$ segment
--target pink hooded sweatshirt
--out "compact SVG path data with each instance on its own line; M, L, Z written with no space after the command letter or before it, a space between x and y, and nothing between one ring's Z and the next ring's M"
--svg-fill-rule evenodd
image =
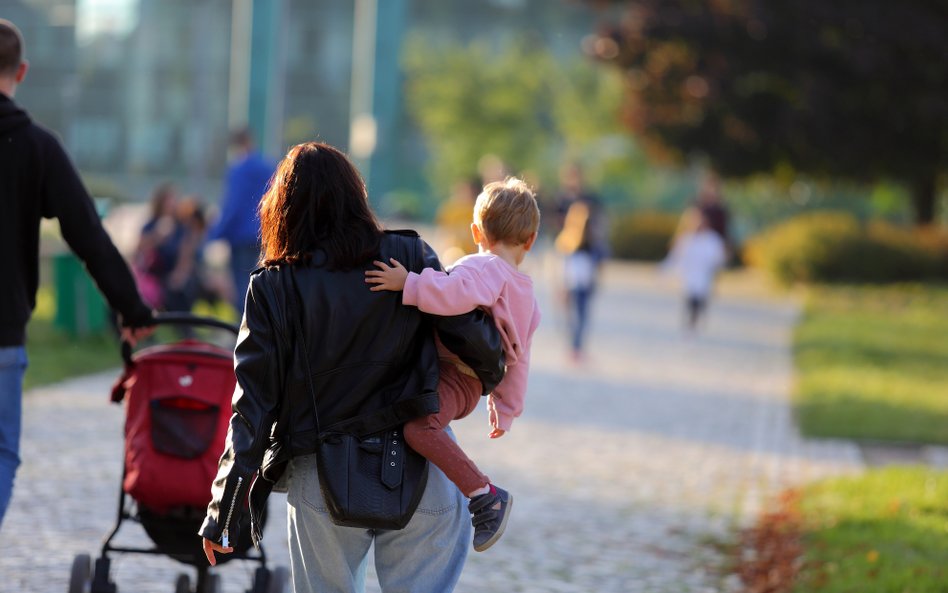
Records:
M423 270L421 274L409 273L403 290L403 304L416 306L423 312L445 316L463 314L479 307L487 310L492 316L502 337L507 367L505 377L490 395L488 401L491 427L510 431L513 419L522 413L526 391L532 337L539 324L541 317L531 278L497 256L489 253L479 253L462 257L446 273L430 269ZM455 362L459 359L439 344L441 357Z

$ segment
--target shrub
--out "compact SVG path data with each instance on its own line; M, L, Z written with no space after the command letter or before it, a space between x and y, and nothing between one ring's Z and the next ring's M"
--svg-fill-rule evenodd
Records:
M678 216L669 213L656 211L643 211L617 215L612 223L610 241L613 256L622 259L650 261L660 261L666 256L678 223Z
M852 214L833 212L813 212L798 216L765 231L750 241L747 250L747 259L751 264L764 269L780 282L786 284L820 282L888 282L948 279L948 234L938 229L909 229L882 222L874 222L864 226Z

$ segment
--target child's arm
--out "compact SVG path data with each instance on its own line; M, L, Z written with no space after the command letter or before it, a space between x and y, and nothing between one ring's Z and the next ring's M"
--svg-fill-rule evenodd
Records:
M517 363L507 367L507 371L504 378L501 382L488 397L489 422L492 428L489 438L498 438L510 430L514 418L519 417L523 411L528 379L532 341L533 333L539 324L540 316L538 309L535 309L531 320L529 334L525 348L519 352Z
M396 260L391 259L391 267L382 262L373 262L381 269L366 271L366 283L375 284L370 290L403 290L403 304L416 306L423 312L436 315L456 315L469 312L480 306L489 307L498 299L502 285L502 278L491 274L482 274L468 266L459 265L454 267L450 274L429 268L424 269L420 274L409 272Z
M380 291L384 290L393 291L400 291L404 289L406 279L409 273L405 267L395 259L391 258L391 267L380 261L372 261L380 269L376 270L369 270L365 272L366 279L366 283L375 284L370 290L373 291Z
M523 411L529 367L529 353L525 352L514 365L507 367L507 371L502 381L488 397L489 422L492 429L489 438L497 438L510 430L514 418L519 417Z

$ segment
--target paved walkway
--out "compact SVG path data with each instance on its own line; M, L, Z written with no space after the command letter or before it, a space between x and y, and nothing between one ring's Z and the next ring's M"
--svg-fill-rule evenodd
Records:
M735 525L744 524L770 495L782 487L823 476L858 470L863 464L857 447L840 441L803 441L795 430L787 400L791 383L790 332L799 310L792 301L755 296L740 286L726 283L711 310L705 333L692 338L681 334L677 292L646 266L611 265L595 307L589 361L580 367L568 364L556 305L549 291L541 291L546 318L536 339L527 412L504 439L488 441L486 415L480 412L454 426L462 445L493 479L516 494L516 506L506 536L486 554L471 553L458 593L493 591L561 593L708 592L734 591L738 583L718 570L721 560L712 542L727 537ZM12 505L0 536L0 592L65 592L72 558L76 553L94 553L114 519L121 463L123 410L107 402L114 371L34 391L27 397L22 467ZM169 592L181 567L167 558L123 557L113 572L121 591ZM279 498L267 531L268 554L285 564L284 523ZM223 568L226 591L243 591L249 583L249 570L233 564ZM148 542L134 524L126 541Z

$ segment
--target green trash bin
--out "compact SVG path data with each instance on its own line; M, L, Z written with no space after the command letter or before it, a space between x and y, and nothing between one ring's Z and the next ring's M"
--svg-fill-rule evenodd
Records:
M103 332L109 326L107 305L79 259L70 252L53 255L53 279L55 291L55 307L54 326L59 329L73 336L81 336Z

